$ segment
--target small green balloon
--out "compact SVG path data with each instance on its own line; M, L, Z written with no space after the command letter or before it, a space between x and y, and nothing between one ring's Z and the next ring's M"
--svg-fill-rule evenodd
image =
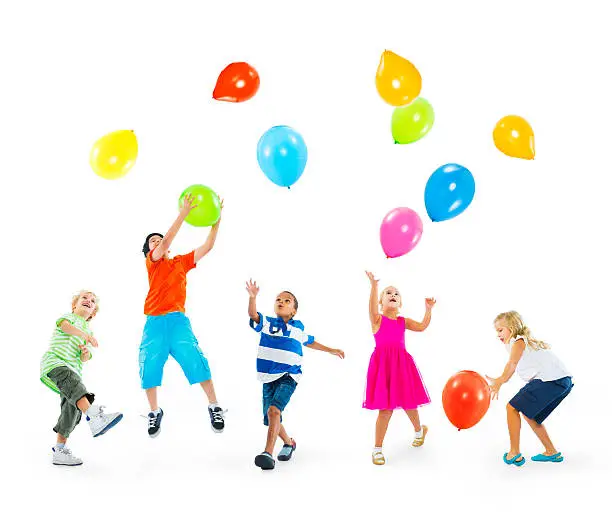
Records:
M393 113L391 127L392 134L396 144L407 144L415 142L424 137L432 128L434 121L434 113L433 108L429 102L423 98L419 97L407 106L396 108Z
M219 220L221 211L220 201L218 195L211 189L206 186L197 184L190 186L183 191L179 199L179 209L182 208L185 195L190 194L194 199L194 203L198 206L191 210L185 219L186 222L194 226L201 227L213 226Z

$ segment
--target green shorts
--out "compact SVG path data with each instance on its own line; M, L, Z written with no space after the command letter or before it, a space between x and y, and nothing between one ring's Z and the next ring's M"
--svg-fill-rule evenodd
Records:
M79 423L81 418L81 412L76 404L81 398L86 397L91 404L94 400L94 394L88 392L78 375L68 367L63 366L50 370L47 375L55 384L60 392L60 401L61 410L59 418L56 425L54 426L53 431L60 434L66 438L68 438L70 434Z

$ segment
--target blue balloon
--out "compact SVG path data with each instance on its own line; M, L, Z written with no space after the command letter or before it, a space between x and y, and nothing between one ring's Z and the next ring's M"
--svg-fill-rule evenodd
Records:
M437 169L430 177L425 187L425 204L428 215L433 222L439 222L451 219L462 213L472 202L475 192L475 181L470 171L461 165L455 164L446 164Z
M282 187L290 187L300 178L305 168L307 160L307 150L304 140L300 134L288 126L275 126L270 129L260 138L257 148L257 157L260 168L272 182Z

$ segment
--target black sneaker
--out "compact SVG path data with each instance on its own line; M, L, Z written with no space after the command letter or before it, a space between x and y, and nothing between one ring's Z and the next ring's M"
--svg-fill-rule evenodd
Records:
M163 410L160 408L157 415L153 412L149 412L148 417L148 433L150 438L154 438L158 436L161 430L161 423L163 415Z
M255 457L255 465L264 470L271 470L275 468L275 461L271 455L267 452L263 452Z
M221 407L217 406L214 408L208 408L212 430L217 433L223 432L225 424L223 416L225 412Z

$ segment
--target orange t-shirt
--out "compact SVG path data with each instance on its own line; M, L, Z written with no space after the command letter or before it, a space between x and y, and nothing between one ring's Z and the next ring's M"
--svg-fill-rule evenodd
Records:
M172 312L185 312L186 288L186 273L196 267L193 251L185 255L176 256L171 259L163 258L156 261L151 261L152 249L147 256L146 261L149 283L149 291L145 303L144 311L145 315L162 315Z

